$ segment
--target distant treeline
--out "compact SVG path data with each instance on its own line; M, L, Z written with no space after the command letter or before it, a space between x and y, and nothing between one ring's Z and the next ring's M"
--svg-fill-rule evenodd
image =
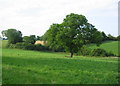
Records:
M8 43L7 48L21 49L25 50L29 50L44 51L48 51L61 52L65 52L65 50L62 46L58 48L57 47L52 49L48 47L50 46L46 44L47 45L36 44L35 46L35 42L38 40L42 40L41 41L44 39L44 35L40 37L41 36L29 35L31 36L26 36L22 37L22 35L21 31L17 31L16 29L9 29L7 30L2 31L2 33L4 37L6 36L7 38L3 38L3 40L8 40ZM91 50L91 51L84 46L76 53L76 55L91 56L116 56L110 52L106 52L105 50L101 49L98 48L98 49ZM116 41L120 40L120 36L116 37L113 37L113 36L109 34L108 36L103 32L102 31L103 38L103 42L106 41L113 40L111 41Z

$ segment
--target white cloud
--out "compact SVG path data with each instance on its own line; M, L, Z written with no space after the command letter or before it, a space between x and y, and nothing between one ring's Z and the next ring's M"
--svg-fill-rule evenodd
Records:
M50 28L48 27L53 23L61 23L63 19L66 15L70 13L74 13L86 15L89 13L87 12L91 12L96 9L115 9L116 7L116 2L119 0L113 1L115 0L0 0L0 3L2 3L0 7L0 21L1 27L0 31L4 30L3 29L13 28L20 29L18 30L22 31L23 35L31 35L29 34L43 35L46 30ZM101 13L95 15L93 11L93 15L95 16L99 15L99 17ZM95 19L94 21L96 21Z

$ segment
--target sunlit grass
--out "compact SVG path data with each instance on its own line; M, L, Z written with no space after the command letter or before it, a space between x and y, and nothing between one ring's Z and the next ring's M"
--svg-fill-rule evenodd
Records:
M64 57L67 55L68 57L68 53L54 52L46 52L30 51L15 49L3 49L3 53L2 51L3 57L3 66L2 64L3 72L3 84L45 84L116 84L118 83L117 79L118 75L118 59L98 57L97 58L93 57L89 57L75 56L72 58Z
M2 48L6 48L7 44L8 44L8 40L0 40L0 44L2 45Z

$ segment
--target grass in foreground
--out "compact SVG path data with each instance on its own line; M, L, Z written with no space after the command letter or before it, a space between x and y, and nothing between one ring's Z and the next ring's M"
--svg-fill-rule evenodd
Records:
M118 75L118 59L107 58L83 57L75 56L72 58L63 57L68 54L64 53L44 52L31 51L12 49L3 49L2 55L3 54L2 60L3 78L3 84L116 84L118 83L117 79Z
M2 45L2 48L6 48L7 44L8 44L8 40L0 40L0 44Z

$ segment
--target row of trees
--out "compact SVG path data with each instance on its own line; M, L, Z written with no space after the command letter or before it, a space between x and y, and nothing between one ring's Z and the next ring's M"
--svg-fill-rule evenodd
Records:
M7 29L9 30L4 30L1 32L3 37L7 37L9 44L15 44L19 42L22 42L34 44L36 40L40 40L40 36L37 36L37 37L34 35L26 36L22 37L22 32L18 30L14 29Z
M116 41L120 40L120 36L116 37L115 37L110 34L108 34L108 36L103 32L102 31L103 40L101 41L105 41L110 40Z
M38 50L36 51L45 50L49 50L48 46L43 46L40 44L35 45L35 41L38 40L40 40L40 38L38 35L37 37L34 35L26 36L22 37L22 35L21 31L19 31L15 29L7 29L9 30L4 30L3 29L2 34L5 38L6 36L8 40L8 46L6 47L10 48L14 48L28 50Z
M18 42L22 42L25 41L23 42L34 44L36 40L47 40L47 32L42 36L40 36L42 37L33 35L27 36L22 37L22 32L18 30L14 29L9 29L7 30L3 30L2 32L3 40L5 40L4 36L5 38L6 36L8 40L9 38L9 43L16 44ZM120 40L120 36L116 37L112 36L113 35L108 34L108 36L103 32L101 32L102 36L102 43L104 41L111 40L115 40L113 41ZM60 24L52 24L54 25L50 25L53 26L58 25ZM88 44L86 42L89 42L87 41L86 41L85 40L85 44ZM95 43L93 42L95 41L91 40L92 43ZM2 38L1 36L0 38Z

